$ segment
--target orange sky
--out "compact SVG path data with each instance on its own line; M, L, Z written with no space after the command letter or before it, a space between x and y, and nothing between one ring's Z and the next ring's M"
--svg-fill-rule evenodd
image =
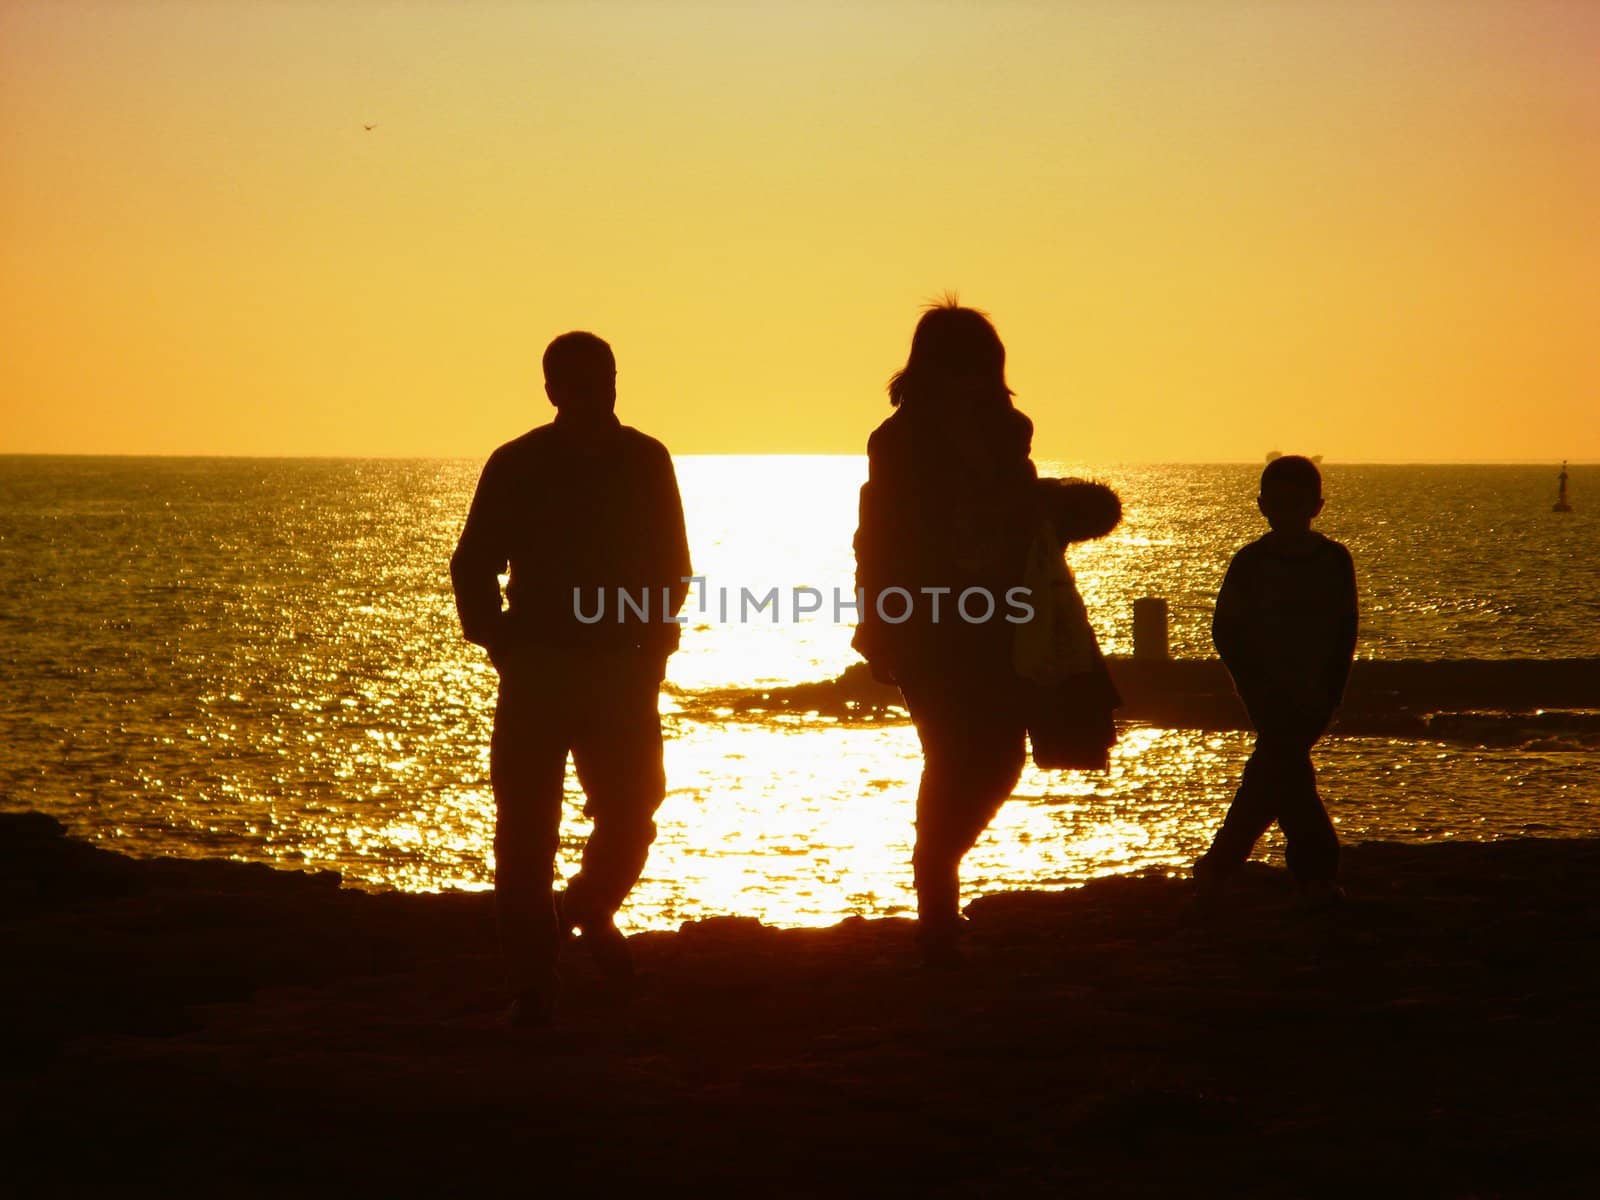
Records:
M1271 447L1363 461L1600 459L1600 4L1482 3L818 3L163 3L0 3L0 452L243 453L476 456L546 416L537 357L554 333L589 327L617 347L621 414L681 452L855 452L886 409L882 383L901 364L919 304L949 288L993 314L1009 348L1018 402L1036 419L1038 454L1095 461L1257 459Z

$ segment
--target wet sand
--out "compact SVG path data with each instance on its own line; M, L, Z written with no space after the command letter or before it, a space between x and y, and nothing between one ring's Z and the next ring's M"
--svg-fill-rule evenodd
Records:
M825 930L774 930L747 919L716 919L631 939L643 978L631 1003L609 997L580 950L567 959L567 1000L552 1030L505 1029L489 896L375 894L339 888L337 879L220 862L131 860L65 838L47 817L0 816L0 917L6 961L0 1118L7 1176L17 1194L445 1194L646 1189L654 1195L1591 1195L1600 1178L1589 1141L1600 1122L1600 840L1348 847L1349 904L1330 913L1303 912L1282 872L1257 865L1211 920L1184 919L1185 883L1158 876L1104 879L1074 891L995 894L972 904L966 969L932 973L917 966L908 921L855 919Z

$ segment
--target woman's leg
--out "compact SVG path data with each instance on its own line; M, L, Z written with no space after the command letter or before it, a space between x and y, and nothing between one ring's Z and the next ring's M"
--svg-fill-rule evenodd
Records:
M1017 784L1025 756L1025 729L1013 696L999 686L940 680L912 682L902 687L923 747L924 767L917 797L917 829L913 865L919 917L925 937L953 937L959 922L959 866Z

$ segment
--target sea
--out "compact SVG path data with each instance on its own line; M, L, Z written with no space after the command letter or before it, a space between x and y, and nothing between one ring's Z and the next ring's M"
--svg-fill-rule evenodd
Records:
M497 677L481 651L461 640L446 569L481 463L462 460L8 457L0 470L0 808L51 813L76 835L135 856L215 857L342 872L347 885L420 891L491 887L493 811L487 753ZM682 457L675 459L699 584L661 697L669 788L652 857L620 923L639 931L730 913L790 927L909 912L918 739L906 721L852 722L805 714L743 719L705 696L833 678L852 664L850 596L861 457ZM1558 466L1323 465L1327 507L1318 527L1353 550L1363 605L1358 655L1378 659L1600 658L1600 465L1571 468L1572 513L1552 513ZM965 893L1074 887L1103 874L1181 870L1205 847L1229 800L1250 745L1249 735L1126 725L1105 774L1032 769L963 867ZM1595 743L1537 736L1494 746L1335 734L1317 749L1320 787L1345 842L1576 836L1600 833ZM1210 604L1233 550L1264 532L1253 502L1260 465L1039 464L1043 474L1099 479L1120 491L1127 516L1118 531L1068 556L1105 651L1128 653L1135 598L1166 598L1175 656L1209 656ZM560 870L571 872L588 827L570 772ZM740 598L777 588L780 602L750 613ZM1282 853L1275 833L1258 850L1270 862Z

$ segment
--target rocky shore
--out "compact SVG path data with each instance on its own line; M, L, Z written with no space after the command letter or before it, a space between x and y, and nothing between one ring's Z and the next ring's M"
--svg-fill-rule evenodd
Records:
M482 894L411 895L344 890L337 879L213 861L136 861L71 840L47 816L0 816L0 918L8 979L0 999L0 1126L9 1195L374 1195L647 1191L655 1195L939 1195L1466 1196L1595 1194L1600 1177L1590 1142L1600 1123L1600 840L1351 846L1342 909L1305 912L1282 873L1258 866L1207 920L1185 916L1186 883L1159 876L1108 878L1070 892L994 894L972 904L966 969L932 973L917 966L909 922L851 920L825 930L781 930L726 917L631 939L642 977L631 1001L610 996L580 953L566 963L567 999L554 1029L527 1032L503 1027L490 897Z

